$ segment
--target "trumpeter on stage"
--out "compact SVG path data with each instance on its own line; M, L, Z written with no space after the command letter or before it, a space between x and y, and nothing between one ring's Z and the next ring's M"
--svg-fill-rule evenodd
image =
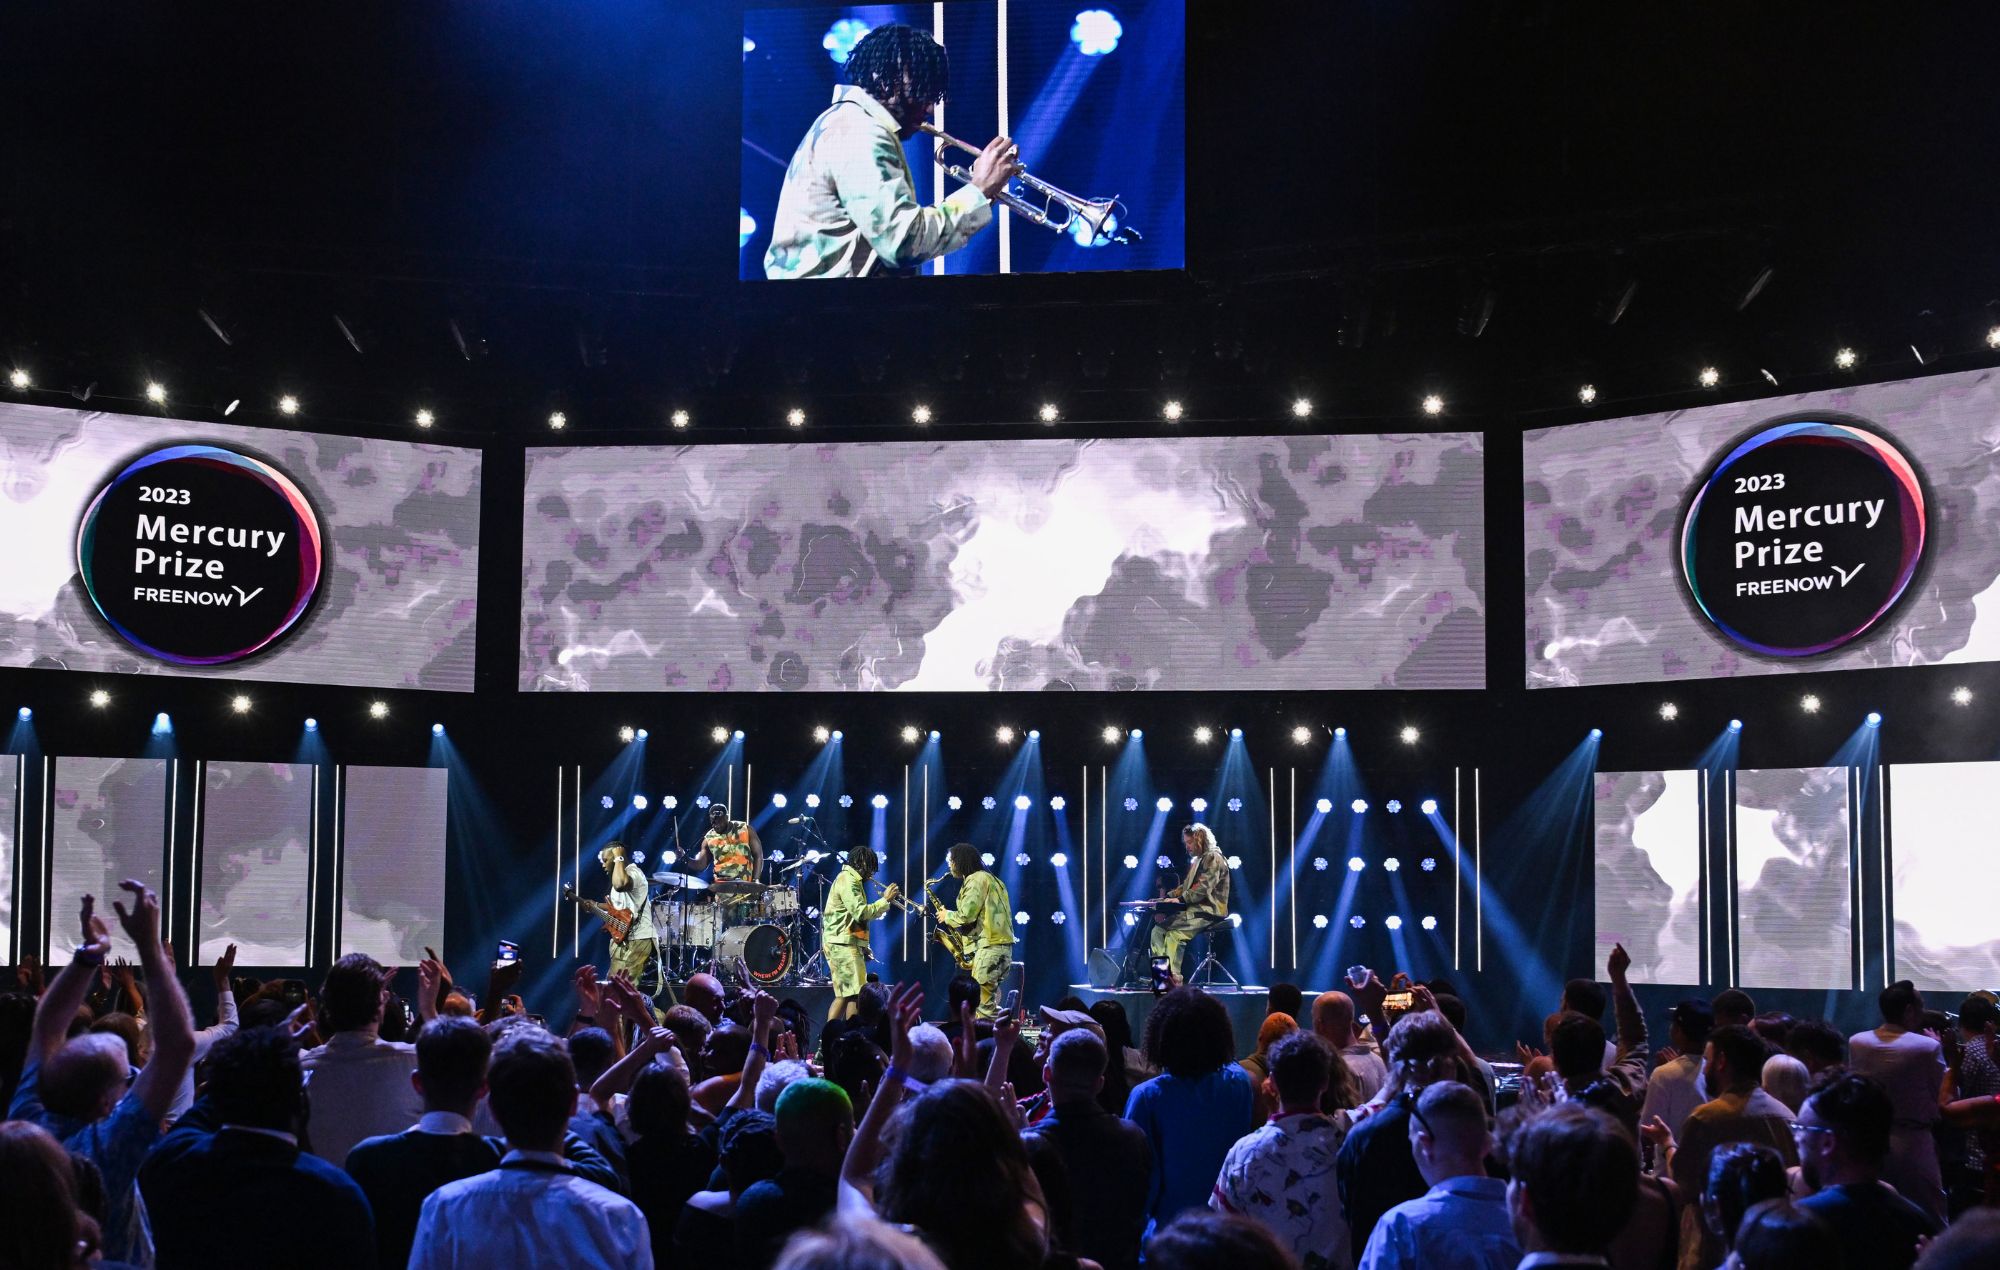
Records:
M1181 959L1187 944L1196 936L1228 920L1230 881L1229 863L1219 849L1211 830L1205 824L1193 823L1183 830L1183 843L1192 863L1181 885L1167 892L1167 898L1180 901L1184 907L1176 914L1157 913L1151 937L1152 955L1166 958L1168 969L1178 978L1181 974Z
M855 1012L866 979L869 948L869 924L885 915L901 894L898 886L892 884L872 903L865 898L865 884L879 868L875 851L866 845L853 846L827 897L822 915L822 949L834 987L834 999L828 1011L828 1020L847 1018Z

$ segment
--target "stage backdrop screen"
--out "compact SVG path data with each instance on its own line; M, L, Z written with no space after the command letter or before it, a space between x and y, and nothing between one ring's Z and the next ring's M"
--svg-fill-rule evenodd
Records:
M1734 835L1739 985L1748 988L1850 989L1854 987L1850 767L1744 770L1735 773Z
M473 680L481 457L478 450L0 403L0 666L471 691Z
M12 941L14 929L14 887L16 855L25 835L21 834L19 787L23 758L15 755L11 763L6 756L0 756L0 950L11 959L16 959Z
M262 967L295 967L305 965L310 887L314 766L305 763L209 762L202 765L198 964L215 964L230 943L237 945L239 964Z
M1058 0L957 0L951 3L749 9L744 24L739 271L744 279L1057 272L1183 268L1185 261L1185 0L1131 0L1101 7ZM1013 210L993 207L948 168L972 169L976 155L949 148L939 160L937 141L887 111L863 88L893 42L911 35L885 29L900 25L947 50L948 96L927 121L972 147L1011 137L1027 174L1087 203L1060 233ZM1061 224L1069 214L1016 178L1010 190Z
M1993 871L1994 824L2000 821L2000 762L1896 764L1889 768L1890 890L1895 934L1891 979L1910 978L1921 991L1956 993L2000 984L2000 944L1985 883Z
M2000 659L2000 374L1980 371L1530 431L1524 441L1526 667L1530 687L1661 681Z
M360 952L392 966L413 966L426 955L425 948L443 946L448 807L448 773L447 769L357 766L342 768L344 787L338 952Z
M521 688L535 690L1207 690L1480 688L1484 681L1483 451L1479 433L1424 435L993 441L529 450L525 492Z
M77 906L83 893L94 895L96 910L114 930L114 941L129 946L117 929L113 901L131 906L131 896L118 885L125 879L135 879L159 894L164 912L175 899L165 884L168 822L168 763L165 759L62 757L53 760L49 932L46 962L51 965L67 965L75 939Z
M1595 964L1601 964L1614 945L1622 943L1633 959L1630 975L1636 983L1693 984L1700 982L1702 859L1700 772L1692 770L1600 772L1595 776Z

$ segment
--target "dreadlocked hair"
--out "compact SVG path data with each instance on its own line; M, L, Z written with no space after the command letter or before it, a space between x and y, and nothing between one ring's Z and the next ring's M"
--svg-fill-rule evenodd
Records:
M946 52L930 35L903 23L875 27L854 46L845 64L845 82L862 89L880 101L903 94L906 78L909 86L906 100L933 104L947 99L950 72Z

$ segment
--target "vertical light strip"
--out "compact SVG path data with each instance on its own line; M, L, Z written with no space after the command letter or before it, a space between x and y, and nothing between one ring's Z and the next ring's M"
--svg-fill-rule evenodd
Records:
M557 804L554 825L554 841L555 845L552 899L551 954L552 961L559 956L559 939L562 896L561 860L563 797L564 782L561 767L558 766Z
M911 766L906 762L904 773L904 797L902 801L902 816L903 838L902 850L903 874L905 878L904 889L907 893L907 880L908 848L910 844L909 812L910 808L910 784ZM907 962L907 946L909 930L909 924L906 914L901 924L901 949L900 956Z
M1089 895L1088 884L1088 836L1087 832L1088 816L1087 765L1080 770L1080 783L1082 791L1082 831L1080 842L1082 856L1079 869L1082 891L1081 911L1076 915L1083 938L1087 980Z
M1008 0L997 0L997 59L997 100L998 134L1004 136L1011 135L1008 52ZM1003 205L998 211L999 247L999 272L1004 275L1011 272L1011 210Z
M334 960L340 956L340 942L343 924L341 919L340 902L344 895L344 887L340 875L344 862L344 766L335 766L334 815L334 839L332 855L336 872L335 887L336 900L331 912L331 926Z
M1474 785L1473 809L1474 815L1475 870L1475 969L1483 972L1483 842L1481 804L1480 769L1473 768Z
M1895 981L1892 937L1889 922L1889 893L1891 881L1887 856L1887 786L1882 783L1886 778L1886 766L1878 764L1878 788L1883 792L1878 798L1878 856L1880 872L1880 883L1884 977L1882 986L1886 988Z
M572 876L580 879L581 808L582 802L581 764L574 768L574 825L572 837ZM580 916L572 913L572 927L573 957L580 955Z
M1296 766L1289 769L1290 792L1289 797L1289 878L1291 949L1290 967L1296 971L1298 961L1297 895L1298 877L1297 838L1296 819L1297 815Z
M320 840L321 766L315 762L313 766L312 812L309 842L309 873L307 891L308 913L308 939L305 956L306 965L311 966L316 935L318 864Z
M1453 969L1460 969L1462 948L1461 917L1463 877L1462 872L1462 841L1460 837L1462 798L1462 768L1455 767L1451 814L1452 818L1451 830L1454 860L1453 955Z
M930 877L930 867L928 861L928 771L926 768L925 797L926 813L921 841L923 879L926 884ZM922 957L927 966L930 960L932 940L927 927L924 934L920 938ZM927 912L930 908L927 890L924 897L920 902L912 896L913 902L919 902Z
M15 798L16 814L14 837L15 861L24 861L27 857L25 847L25 754L16 755L16 794ZM17 966L21 959L19 953L22 923L15 922L10 936L9 957ZM13 879L14 896L20 896L20 876L22 870L16 868ZM23 909L25 905L15 904L15 911Z
M752 798L752 781L753 767L746 762L744 766L745 774L745 780L743 800L741 807L743 821L747 829L752 818L751 808Z
M163 908L162 929L163 938L168 942L172 941L172 917L175 910L176 877L176 838L179 758L175 757L171 762L169 772L169 816L166 828L167 877Z
M1709 861L1711 835L1709 822L1712 806L1709 769L1704 766L1701 770L1700 811L1698 822L1700 848L1699 857L1699 888L1701 897L1702 927L1702 942L1706 952L1707 972L1702 983L1714 983L1713 916L1713 903Z
M1737 772L1732 768L1726 774L1728 809L1725 825L1725 868L1722 882L1726 919L1724 930L1724 944L1728 982L1733 984L1736 978L1735 881L1736 843L1736 827L1735 820Z
M1270 965L1276 966L1276 846L1277 842L1276 825L1275 767L1267 769L1268 802L1270 821L1270 870L1269 874L1270 926Z
M195 936L197 908L199 896L201 853L204 838L202 812L207 760L195 763L195 776L192 794L191 847L190 878L188 890L188 925L191 966L199 955L199 943Z
M43 897L42 910L42 928L44 935L44 963L46 963L51 934L49 925L50 899L52 888L52 814L50 797L52 781L52 758L44 756L44 787L40 819L42 831L42 866L40 882Z
M945 174L941 147L933 142L933 203L943 203ZM945 44L945 3L941 0L936 0L933 5L933 38L940 45ZM936 107L936 125L940 131L948 131L945 115L947 102L939 102ZM942 276L946 271L946 256L941 255L931 262L933 275Z
M1108 769L1100 765L1100 855L1101 887L1108 898L1108 807L1106 785ZM1106 911L1101 914L1101 945L1108 947L1108 904Z

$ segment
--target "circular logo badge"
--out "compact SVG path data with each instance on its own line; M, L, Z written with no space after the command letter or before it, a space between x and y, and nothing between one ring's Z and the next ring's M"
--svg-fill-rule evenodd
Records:
M78 565L85 590L102 617L132 646L160 660L183 665L211 665L239 660L268 647L296 624L316 595L324 562L319 518L296 483L264 461L211 445L184 445L159 450L133 461L105 485L85 511L78 536Z
M1716 464L1687 507L1680 555L1693 603L1721 633L1751 652L1773 657L1804 657L1836 650L1869 632L1902 597L1920 565L1926 542L1927 510L1923 487L1913 464L1890 440L1850 422L1808 418L1771 424L1732 447Z

